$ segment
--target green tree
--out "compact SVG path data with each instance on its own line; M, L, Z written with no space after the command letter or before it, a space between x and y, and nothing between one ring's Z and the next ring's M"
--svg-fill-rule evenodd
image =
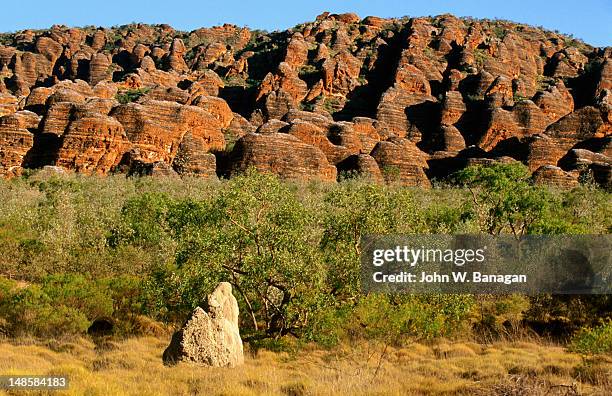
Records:
M411 191L366 183L360 180L348 180L330 191L325 197L325 206L323 222L324 231L320 247L324 255L331 294L345 300L353 300L360 292L360 271L361 237L369 234L416 233L424 230L424 224L417 212Z
M188 200L174 205L168 215L168 224L178 243L175 267L166 270L165 275L158 276L159 280L173 280L172 289L179 294L174 296L176 301L188 302L184 308L195 306L221 279L232 284L240 302L245 332L253 337L275 336L291 333L296 334L308 325L313 312L325 302L325 295L322 291L325 275L320 257L312 247L317 243L313 233L317 228L314 215L308 211L289 187L273 176L251 172L232 179L218 197L202 202Z
M553 198L546 188L534 186L528 168L518 162L511 164L497 164L490 166L479 166L469 167L456 173L455 180L460 184L468 189L471 195L471 208L477 219L481 231L494 235L498 235L502 233L510 233L518 238L532 231L535 225L545 217Z

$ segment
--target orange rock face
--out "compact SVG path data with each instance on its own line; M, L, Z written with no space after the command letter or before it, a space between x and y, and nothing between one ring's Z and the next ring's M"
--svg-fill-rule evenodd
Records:
M336 181L337 169L329 163L321 150L303 142L293 136L282 133L272 133L270 134L247 134L238 141L231 154L231 164L230 175L242 172L252 167L263 172L270 172L288 179L318 179L326 181Z
M538 106L529 100L525 100L514 105L510 112L501 108L495 108L491 111L486 131L480 141L479 145L486 150L494 148L497 143L509 138L516 137L520 138L543 132L548 124L548 119Z
M367 154L361 154L357 155L351 155L337 165L341 178L344 174L348 177L352 176L356 174L378 184L383 184L385 180L377 162L373 157Z
M234 117L234 115L231 110L227 103L222 99L217 97L207 96L199 96L194 100L192 101L192 105L200 108L204 110L213 116L217 120L220 127L225 128L229 127Z
M327 131L311 123L300 120L294 120L288 127L287 133L299 139L303 142L317 148L323 152L330 163L336 164L346 158L349 154L349 150L343 146L334 144L329 140Z
M447 91L442 103L441 122L442 125L452 125L458 122L466 110L466 106L463 100L461 93L457 91Z
M465 140L458 129L451 125L442 125L439 130L433 135L431 146L433 151L458 152L466 148Z
M535 135L525 140L526 149L527 153L525 161L530 170L535 171L540 167L546 165L556 165L560 158L562 158L569 148L567 145L558 145L556 141L545 135Z
M181 174L186 174L204 177L212 177L216 176L216 156L208 151L207 143L205 138L201 136L194 136L191 132L187 132L180 143L179 150L172 163L172 167Z
M18 98L11 95L5 94L0 94L0 117L7 115L12 114L16 112L18 107Z
M578 185L578 174L574 174L564 171L558 167L550 165L545 165L538 168L533 174L533 179L536 184L550 185L562 188L571 188Z
M537 94L534 99L535 104L540 107L550 123L555 122L566 115L570 114L574 109L574 103L573 98L561 80L557 81L555 86L551 86L546 91L542 91Z
M71 122L62 138L62 144L58 154L57 165L83 173L106 173L119 163L122 156L130 146L123 127L115 118L92 112L87 112Z
M431 89L428 81L423 72L412 65L408 63L406 51L402 56L401 60L395 75L395 84L384 93L377 108L377 119L385 124L392 133L399 137L406 137L413 142L417 142L421 141L423 132L414 118L409 117L408 113L414 114L418 119L433 117L426 108L429 108L428 103L433 103L438 101L431 95Z
M424 171L427 167L427 154L422 152L411 142L405 139L393 139L395 140L381 142L374 148L371 154L378 164L386 181L392 183L398 183L405 186L431 187L431 185Z
M535 181L569 187L585 166L601 184L609 183L612 123L612 49L595 47L559 34L505 21L482 21L445 15L435 17L390 19L324 12L315 19L283 32L264 33L228 24L181 33L166 25L133 24L122 28L76 29L57 25L46 31L27 30L3 36L0 52L0 167L2 174L17 174L24 168L54 166L85 173L106 173L120 169L137 174L189 174L209 177L218 174L235 174L251 166L289 178L318 178L332 181L354 172L375 180L414 186L429 186L429 177L442 178L465 166L520 160L532 170Z
M150 100L142 104L132 103L116 107L111 114L123 126L128 139L134 148L138 149L142 160L149 162L163 161L171 164L178 151L181 141L186 133L190 132L193 137L202 138L203 150L223 150L225 142L219 121L209 113L197 107L181 105L177 103Z
M294 68L298 68L304 65L308 60L308 53L309 49L308 45L304 40L301 34L295 34L286 47L286 51L284 61L288 64Z
M111 59L106 55L101 53L97 53L91 58L89 66L89 83L93 86L97 84L102 81L109 80L112 76L111 69L110 67L112 63Z
M17 171L22 165L24 158L33 146L34 142L34 135L30 130L37 129L40 119L36 114L26 111L24 111L0 117L0 175L9 175Z

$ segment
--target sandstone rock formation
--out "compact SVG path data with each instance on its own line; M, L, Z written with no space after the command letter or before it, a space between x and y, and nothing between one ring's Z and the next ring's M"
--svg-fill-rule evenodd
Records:
M409 186L428 187L431 185L425 173L425 169L428 168L427 159L427 155L419 150L414 143L406 139L393 139L393 140L381 142L374 148L371 155L379 165L383 176L386 181L391 183L396 182L402 185Z
M467 165L513 159L526 164L539 182L549 178L559 185L564 172L589 172L604 185L610 177L609 161L575 150L585 150L611 158L610 146L594 147L612 136L612 50L595 47L556 33L505 21L462 19L450 15L422 18L384 19L370 16L362 20L356 15L323 13L313 20L283 32L264 33L228 24L181 33L167 25L134 24L113 28L70 28L57 25L46 31L26 31L3 35L0 47L0 173L11 176L26 168L56 166L82 173L130 172L134 174L230 176L251 167L290 178L317 178L332 181L345 172L368 174L373 180L427 186L431 177L442 178Z
M34 143L34 135L30 130L38 127L40 119L37 115L28 111L23 111L8 115L0 118L0 175L7 175L16 174L21 171L22 164L26 155L31 149Z
M223 282L208 296L205 309L198 307L193 311L190 317L180 330L173 335L171 342L163 354L163 362L168 365L185 362L214 367L235 367L244 363L243 347L239 332L238 317L238 304L232 293L232 287L228 282Z
M566 172L558 167L550 165L544 165L537 169L533 174L534 183L556 186L554 187L568 188L575 187L578 183L578 174Z
M119 163L121 156L130 145L122 125L112 117L92 112L84 114L70 124L66 131L62 136L62 145L57 156L57 165L83 173L108 173L111 168Z
M230 165L229 176L254 168L259 171L273 173L289 179L318 179L328 181L336 181L337 169L328 162L326 157L320 149L305 143L293 136L285 133L268 133L264 134L252 133L239 139L230 155Z

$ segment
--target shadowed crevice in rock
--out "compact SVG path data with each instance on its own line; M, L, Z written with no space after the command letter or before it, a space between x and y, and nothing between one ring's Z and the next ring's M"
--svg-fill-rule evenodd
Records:
M335 120L349 120L355 117L375 117L378 104L384 92L393 85L393 74L389 71L396 69L399 62L402 51L405 44L408 28L406 27L388 39L376 49L376 60L372 69L366 72L364 76L367 82L366 84L358 87L350 94L346 103L343 109L333 115Z
M55 165L59 157L59 151L62 145L62 138L54 134L34 133L34 143L31 149L24 155L22 166L27 169L34 169L41 168L48 165Z
M407 118L410 126L409 133L410 133L414 127L415 133L421 135L420 140L417 144L418 147L424 150L426 148L439 124L436 121L437 116L440 112L440 106L438 102L426 101L424 102L410 106L405 109L406 118Z
M219 97L225 100L228 104L233 112L235 112L245 117L249 117L255 108L254 97L255 99L256 91L255 87L233 86L221 88L219 92Z

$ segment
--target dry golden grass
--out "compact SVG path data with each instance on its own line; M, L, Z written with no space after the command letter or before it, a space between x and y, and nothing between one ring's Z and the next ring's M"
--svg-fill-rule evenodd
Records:
M467 394L472 395L575 395L609 395L612 384L612 357L606 357L588 365L579 355L569 353L562 347L532 342L507 342L484 345L467 342L456 343L442 341L432 345L413 344L402 348L364 343L352 346L346 345L329 350L304 349L294 355L263 350L247 354L245 366L234 369L218 369L184 365L165 367L161 361L161 354L169 339L148 337L95 344L86 338L71 342L7 342L0 343L0 374L69 375L70 389L57 394L77 395L312 395L350 394L405 395Z

